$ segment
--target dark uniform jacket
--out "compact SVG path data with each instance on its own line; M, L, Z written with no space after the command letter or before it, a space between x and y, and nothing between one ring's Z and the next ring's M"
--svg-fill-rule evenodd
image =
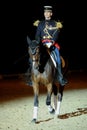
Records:
M42 20L44 21L40 21L37 28L36 32L35 39L40 42L41 41L45 39L49 39L54 41L55 43L57 41L58 37L59 30L57 26L57 22L54 20Z

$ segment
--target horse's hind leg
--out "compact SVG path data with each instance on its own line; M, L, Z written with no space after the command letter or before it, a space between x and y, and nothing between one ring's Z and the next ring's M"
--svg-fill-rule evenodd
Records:
M61 86L60 84L59 88L58 97L57 106L55 114L58 116L60 113L60 107L62 100L63 94L64 86Z
M48 106L48 110L50 113L54 113L55 112L51 104L51 100L52 90L52 84L48 84L50 85L47 85L47 92L46 105Z

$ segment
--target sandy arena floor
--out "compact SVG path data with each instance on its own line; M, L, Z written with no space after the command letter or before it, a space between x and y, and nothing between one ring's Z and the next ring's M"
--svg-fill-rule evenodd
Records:
M39 107L38 120L36 124L31 123L33 110L33 91L32 87L28 86L22 81L17 79L15 80L0 80L0 130L87 130L87 73L79 72L69 72L67 75L67 77L69 81L68 85L65 87L63 95L63 99L61 105L60 114L59 118L54 118L54 115L52 115L48 112L47 107L45 104L46 96L46 88L40 88L39 103Z

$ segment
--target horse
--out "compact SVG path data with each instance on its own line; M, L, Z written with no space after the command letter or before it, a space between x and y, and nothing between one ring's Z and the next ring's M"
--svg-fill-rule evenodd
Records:
M39 97L39 87L42 85L46 87L47 89L46 105L47 105L49 113L54 114L58 117L58 116L60 112L60 105L62 100L63 94L64 86L59 85L59 89L58 91L58 87L56 83L55 82L56 69L52 60L49 53L48 52L46 47L45 46L41 47L40 43L35 40L31 40L28 35L27 37L27 42L29 46L28 49L29 57L31 58L32 62L32 68L31 73L33 85L34 96L34 100L33 117L32 122L36 123L38 119L39 100L38 95ZM51 100L52 92L54 95L54 108L52 105Z

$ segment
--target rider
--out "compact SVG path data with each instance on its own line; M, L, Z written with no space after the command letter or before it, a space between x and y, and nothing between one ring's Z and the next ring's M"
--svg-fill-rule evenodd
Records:
M53 49L56 55L57 68L57 72L56 79L60 84L62 86L66 85L67 81L66 78L65 80L61 71L61 60L59 51L59 47L58 43L56 43L58 39L59 29L60 28L62 28L62 24L61 23L51 19L51 18L53 14L52 10L52 6L44 6L44 16L45 20L39 21L38 20L35 24L34 22L34 26L36 24L38 25L37 28L35 36L35 39L43 44L44 44L44 43L48 45L48 47L52 49L53 48L55 49Z

